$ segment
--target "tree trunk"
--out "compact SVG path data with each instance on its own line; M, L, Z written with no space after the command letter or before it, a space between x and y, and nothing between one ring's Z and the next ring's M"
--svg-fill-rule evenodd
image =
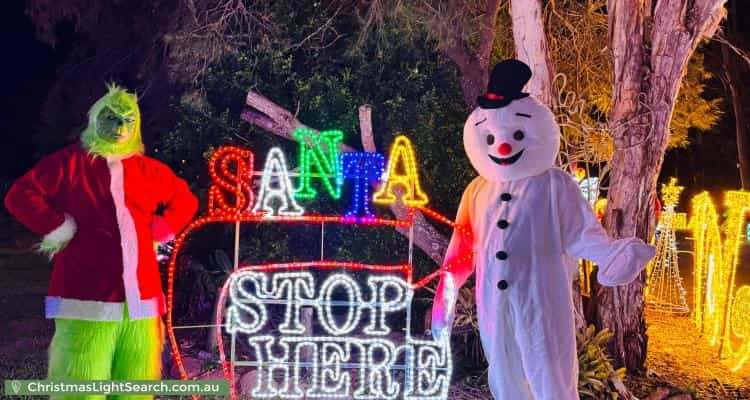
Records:
M702 37L713 35L722 17L723 0L662 0L657 3L651 16L652 4L650 0L609 0L609 39L614 58L613 95L609 123L614 142L614 150L609 185L608 203L603 225L614 239L635 236L648 242L654 230L653 208L656 185L668 141L669 127L676 97L689 59ZM609 350L617 366L624 366L630 370L642 370L646 357L647 345L643 315L643 299L644 273L633 282L616 288L606 288L597 284L593 289L597 327L610 329L615 335Z
M477 97L485 92L488 80L488 72L491 53L496 33L495 23L500 4L500 0L488 0L484 15L481 20L480 36L478 50L473 53L469 48L469 44L461 37L457 31L451 45L443 49L443 53L457 65L461 75L459 81L464 99L468 111L472 111L477 105Z
M750 82L746 77L748 76L748 64L730 47L730 43L724 42L722 46L722 60L726 75L723 80L728 95L731 99L735 122L738 166L742 188L744 190L750 190L750 120L747 116L750 111L747 106L750 102L748 97L747 86ZM727 39L737 45L742 43L741 36L737 25L739 16L735 0L730 3L731 12L727 24Z
M542 9L540 0L510 0L510 14L512 21L512 29L517 58L529 65L533 73L531 79L524 89L549 107L554 109L556 94L553 86L554 70L549 53L542 16Z
M542 16L542 8L540 0L511 0L509 9L511 18L516 57L530 66L532 73L531 79L524 89L554 111L558 94L553 84L554 78L554 69L549 52ZM586 327L586 322L583 309L583 301L580 291L580 283L577 279L572 282L572 293L574 309L574 318L576 329L582 333Z
M610 185L619 189L610 190L608 196L608 210L603 222L606 229L615 238L634 236L648 238L652 233L654 181L662 160L651 147L651 140L629 148L617 147L611 164L615 166L610 176ZM606 328L614 333L614 338L609 347L609 352L618 367L625 365L629 370L638 370L645 362L647 347L646 328L643 316L643 288L645 281L643 273L632 284L612 288L608 288L594 283L592 290L592 297L596 312L595 323L599 329Z

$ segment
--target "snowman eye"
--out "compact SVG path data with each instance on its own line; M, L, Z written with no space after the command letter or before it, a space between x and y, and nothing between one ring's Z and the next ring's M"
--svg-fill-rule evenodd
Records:
M493 144L495 139L493 135L492 134L488 134L488 136L486 138L487 145L491 145Z
M524 139L525 135L524 134L521 130L518 130L514 132L513 137L516 141L520 141Z

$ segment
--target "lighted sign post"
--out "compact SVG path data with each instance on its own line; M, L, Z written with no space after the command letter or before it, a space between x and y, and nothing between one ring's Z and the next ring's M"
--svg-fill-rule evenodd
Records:
M362 217L373 218L374 214L370 209L370 187L369 183L373 181L377 182L381 180L383 174L385 159L381 154L375 153L345 153L340 156L340 163L338 179L341 185L345 179L351 179L353 182L353 194L350 206L344 215L351 217Z
M393 204L396 200L396 196L392 189L398 185L405 189L402 200L405 205L414 207L425 205L429 200L426 194L422 191L418 174L415 155L410 141L404 136L398 136L392 146L385 177L385 182L381 188L374 194L374 202L381 204ZM402 168L403 172L398 171L399 164Z
M447 398L452 368L449 342L415 338L411 332L411 303L415 291L428 283L450 266L445 266L416 282L412 282L412 264L377 265L325 260L322 253L320 260L312 261L241 266L236 256L234 269L221 289L214 326L231 336L231 353L226 357L222 331L217 335L221 364L235 396L234 373L237 366L254 367L257 377L248 394L254 398L283 398L290 399L348 397L360 400L386 399L439 400ZM232 146L219 148L208 162L211 178L208 215L195 220L177 239L168 270L166 325L176 364L183 379L187 379L174 331L172 316L176 259L191 233L211 223L232 223L236 224L235 253L240 245L238 224L266 222L321 224L321 243L326 223L407 228L414 224L414 208L405 220L378 218L370 208L370 201L386 205L400 200L408 207L417 207L424 215L451 226L462 235L470 232L424 206L428 199L421 188L414 151L410 141L404 136L397 137L388 160L378 153L339 153L338 146L344 135L338 131L315 132L299 129L293 136L299 140L299 179L294 189L284 155L279 148L272 148L266 157L257 196L252 192L253 152ZM306 215L301 200L314 198L322 187L333 200L340 198L347 183L352 186L345 216ZM302 323L303 310L309 310L315 315L316 327ZM238 339L250 345L251 352L238 359ZM283 321L277 326L269 322L270 315L281 316ZM473 254L464 254L455 263L471 262ZM399 199L393 190L398 185L405 192ZM394 330L389 321L399 321L400 329ZM380 187L370 196L371 184Z
M244 267L234 273L227 282L230 304L226 314L227 332L245 336L253 351L254 361L234 361L234 365L257 367L257 381L250 395L255 398L292 398L323 397L347 394L356 399L441 399L446 398L450 379L451 362L448 343L413 339L408 329L401 343L394 341L391 329L386 323L386 317L408 310L413 296L412 286L403 278L390 274L369 276L364 287L347 273L332 273L319 284L311 272L294 271L294 266L287 266L275 273L261 272L264 268ZM302 324L300 316L302 307L312 307L323 332L316 336ZM260 334L268 323L268 307L281 306L285 311L277 332ZM382 270L407 271L409 266L382 266ZM335 291L343 291L346 299L334 300ZM336 308L343 309L344 319L337 318ZM309 385L300 381L304 370ZM357 376L353 377L345 370L357 370Z
M326 190L333 199L338 199L341 195L341 182L337 180L339 163L338 158L339 153L338 148L339 144L343 138L343 133L339 131L325 131L318 134L308 129L297 129L293 135L299 141L299 167L301 172L299 189L297 189L296 196L301 199L307 199L314 198L317 194L317 190L312 187L313 170L318 171L318 176L323 183Z
M279 148L274 148L269 151L266 160L266 164L264 168L258 200L253 209L254 213L264 212L267 215L303 215L304 209L298 205L294 197L294 190L289 175L284 156ZM276 209L271 204L275 200L279 205ZM273 181L275 181L275 188Z
M739 253L739 246L743 238L743 228L745 216L750 208L750 192L740 191L727 191L725 195L725 204L727 208L727 216L724 225L725 238L722 240L716 209L708 193L704 192L695 196L692 200L693 210L689 225L692 230L695 243L694 282L694 304L693 319L697 326L707 337L711 344L719 346L720 355L727 357L733 370L738 370L750 357L750 332L747 311L750 307L750 286L734 287ZM732 334L741 341L736 350L732 343Z

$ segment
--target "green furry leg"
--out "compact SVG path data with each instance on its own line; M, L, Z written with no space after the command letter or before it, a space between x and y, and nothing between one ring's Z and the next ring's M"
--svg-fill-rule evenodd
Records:
M157 380L161 378L161 355L164 333L161 319L157 317L130 321L125 307L123 321L119 322L64 319L55 319L56 330L50 346L49 355L48 380ZM105 395L49 396L55 400L104 400ZM118 396L105 396L109 399L148 400L154 397L149 395Z
M106 380L111 379L111 366L119 330L119 322L77 320L69 319L55 319L55 333L49 349L48 379L59 380ZM104 400L104 395L50 396L51 399L60 400Z
M161 379L161 355L164 337L162 322L160 318L150 318L130 321L126 313L124 321L122 322L112 366L112 380L156 380ZM154 397L149 395L111 396L109 398L115 400L148 400Z

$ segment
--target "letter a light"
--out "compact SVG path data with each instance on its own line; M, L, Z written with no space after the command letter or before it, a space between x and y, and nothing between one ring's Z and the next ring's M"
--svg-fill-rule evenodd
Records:
M262 177L260 189L257 202L252 212L264 212L268 215L276 216L281 215L303 215L304 209L298 205L293 196L293 188L289 176L284 156L280 148L272 148L268 153ZM273 209L272 204L275 198L279 206ZM276 177L276 186L272 185L272 178Z
M406 136L400 135L396 139L391 149L383 186L374 194L373 202L380 204L392 204L396 201L396 197L393 191L394 186L401 186L405 191L401 200L406 206L417 207L425 205L429 200L427 196L422 190L420 185L415 154L411 142ZM399 172L399 166L402 168Z

